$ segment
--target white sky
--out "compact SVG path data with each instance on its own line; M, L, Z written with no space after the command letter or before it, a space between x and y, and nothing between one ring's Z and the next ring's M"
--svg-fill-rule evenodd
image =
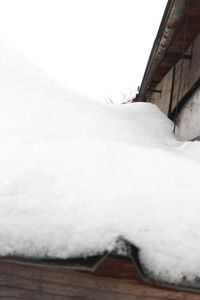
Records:
M0 0L0 39L5 40L24 54L50 75L72 89L100 100L110 97L116 102L121 100L123 93L129 95L131 90L133 95L141 81L155 36L161 20L167 0L44 0Z

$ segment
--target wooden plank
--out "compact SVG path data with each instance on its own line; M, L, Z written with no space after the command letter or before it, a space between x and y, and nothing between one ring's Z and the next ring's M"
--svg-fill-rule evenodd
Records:
M188 300L195 300L200 299L200 295L191 293L158 288L149 285L142 282L134 270L131 270L131 263L126 260L117 261L112 259L107 259L101 267L97 270L96 275L85 271L76 271L65 268L57 267L37 266L0 260L0 299L20 300L24 299L29 300L61 300L65 299L82 300L152 300L167 300L171 299Z

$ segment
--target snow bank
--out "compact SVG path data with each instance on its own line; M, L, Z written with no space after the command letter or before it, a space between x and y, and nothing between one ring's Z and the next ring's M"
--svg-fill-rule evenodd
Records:
M200 203L199 199L200 149L199 142L178 142L172 134L173 125L156 107L150 104L139 103L119 106L107 105L79 96L55 83L18 54L0 44L0 171L0 255L67 258L73 256L88 255L114 248L116 240L119 236L123 236L141 249L141 259L143 264L155 277L172 282L179 282L184 278L192 281L199 275L200 265L199 251L200 247Z

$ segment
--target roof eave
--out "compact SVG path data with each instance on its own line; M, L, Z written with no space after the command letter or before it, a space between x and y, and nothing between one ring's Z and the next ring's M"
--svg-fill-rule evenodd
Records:
M178 27L182 20L186 12L187 0L168 0L160 26L155 40L151 51L145 72L142 81L139 94L139 101L146 101L147 93L152 79L155 71L165 54L176 32Z

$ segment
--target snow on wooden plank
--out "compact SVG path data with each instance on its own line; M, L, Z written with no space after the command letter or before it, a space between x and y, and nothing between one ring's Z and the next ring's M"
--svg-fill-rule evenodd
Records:
M40 299L45 300L60 300L64 299L83 300L98 300L102 299L109 300L147 300L164 299L195 300L199 299L199 295L191 293L163 289L151 286L141 281L134 270L131 270L127 260L119 260L118 262L109 258L104 266L105 269L102 267L100 272L95 274L83 271L76 271L66 268L56 267L38 266L0 260L0 299L25 299L36 300ZM109 273L104 272L102 269L109 271ZM110 270L106 269L109 265ZM122 269L124 273L120 273Z

